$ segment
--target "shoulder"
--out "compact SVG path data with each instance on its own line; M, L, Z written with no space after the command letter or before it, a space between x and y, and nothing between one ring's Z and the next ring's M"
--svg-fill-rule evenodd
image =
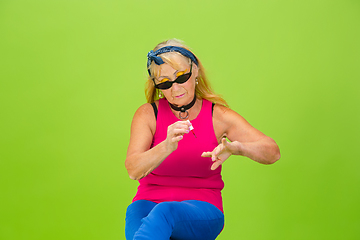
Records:
M220 104L215 104L213 108L213 118L218 121L222 122L226 122L232 119L229 119L229 117L231 118L235 116L233 115L239 115L234 111L232 110L228 107L224 106Z
M213 122L217 125L219 130L221 130L222 134L232 141L236 140L239 141L246 141L248 142L255 141L265 136L264 134L255 128L243 117L235 111L227 107L217 104L216 104L214 108Z
M229 136L229 133L233 132L236 128L237 131L241 130L245 130L247 128L251 127L251 126L240 114L233 110L228 107L219 104L215 104L213 114L213 120L214 124L218 127L224 136Z
M144 103L146 104L141 105L136 111L133 118L132 123L133 126L136 127L143 126L141 127L148 126L153 133L155 132L156 128L156 121L155 112L153 107L152 104L148 103ZM158 106L158 102L159 101L155 102L157 108Z
M154 111L153 104L157 105L156 106L157 109L159 105L159 101L158 100L153 103L146 103L140 106L136 111L134 117L145 117L154 116Z
M148 116L153 115L153 108L151 104L150 103L146 103L142 105L136 110L136 111L134 115L134 118L150 117Z

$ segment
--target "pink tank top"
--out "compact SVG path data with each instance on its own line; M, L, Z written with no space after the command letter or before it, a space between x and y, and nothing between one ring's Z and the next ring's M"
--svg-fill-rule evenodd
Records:
M224 185L221 175L221 166L215 170L210 169L212 163L211 158L205 158L200 155L205 151L212 151L218 144L214 131L212 117L212 104L210 101L203 99L201 111L197 117L191 121L196 137L191 133L185 134L183 139L179 141L177 149L173 152L154 170L148 175L140 180L138 190L133 200L148 200L158 203L166 201L174 201L195 200L206 201L216 206L219 210L223 211L221 191ZM158 113L156 125L156 130L151 147L155 146L166 139L168 126L179 120L172 112L166 99L159 99Z

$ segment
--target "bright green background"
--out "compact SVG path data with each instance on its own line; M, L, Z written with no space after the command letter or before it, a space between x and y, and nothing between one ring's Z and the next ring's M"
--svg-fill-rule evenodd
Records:
M275 165L265 166L243 157L232 157L224 164L223 177L226 185L223 192L226 226L218 240L240 239L253 240L360 239L360 161L358 153L360 128L360 2L356 0L257 0L210 1L90 0L32 0L1 0L0 5L0 139L0 239L11 240L75 239L104 240L124 239L124 217L126 208L136 191L137 182L130 180L124 166L131 119L136 109L145 102L144 91L146 55L159 41L174 37L184 40L202 60L215 90L224 96L232 108L243 116L254 126L277 141L283 157Z

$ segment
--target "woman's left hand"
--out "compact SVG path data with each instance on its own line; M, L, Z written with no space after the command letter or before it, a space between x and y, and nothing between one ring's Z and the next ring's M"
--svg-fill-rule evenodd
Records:
M211 152L203 152L201 156L204 157L211 157L212 161L214 162L211 167L211 170L215 170L216 169L227 159L232 155L235 148L231 143L226 140L226 138L224 138L220 141L222 142Z

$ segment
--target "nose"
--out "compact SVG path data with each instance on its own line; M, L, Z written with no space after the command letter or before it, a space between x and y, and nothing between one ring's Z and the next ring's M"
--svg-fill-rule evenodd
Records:
M172 85L172 88L171 86L172 91L177 91L180 87L181 86L177 83L175 81Z

